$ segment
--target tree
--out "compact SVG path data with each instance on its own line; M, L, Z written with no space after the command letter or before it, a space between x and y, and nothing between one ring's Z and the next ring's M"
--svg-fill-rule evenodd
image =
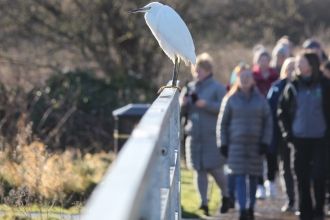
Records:
M61 61L65 64L65 59L70 59L73 65L91 66L95 66L109 77L119 74L126 74L133 71L141 74L146 78L151 78L158 73L162 65L157 42L152 38L142 17L128 16L124 14L125 10L139 7L144 4L140 1L131 4L127 1L111 0L100 0L96 1L90 0L28 0L24 1L18 0L3 0L0 4L2 29L0 37L2 44L2 58L14 61L12 57L6 56L13 47L22 54L17 59L23 64L31 59L36 66L47 67L56 70L63 68ZM33 52L25 55L24 51Z

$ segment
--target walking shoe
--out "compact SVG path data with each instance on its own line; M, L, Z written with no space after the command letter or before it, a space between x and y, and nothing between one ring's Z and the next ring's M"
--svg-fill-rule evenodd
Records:
M266 195L270 197L278 195L277 194L276 185L274 181L267 181L265 182L266 190Z
M203 210L205 215L209 216L209 209L207 205L201 205L199 208L199 210Z
M246 210L244 210L240 212L240 215L239 220L250 220L248 219L248 215L246 211Z
M256 194L256 198L259 199L265 199L266 197L266 191L264 186L262 185L258 185L257 191Z
M250 220L254 220L254 210L251 208L250 207L247 211L248 219Z
M227 213L229 209L230 201L229 197L223 197L222 200L222 205L220 211L222 213Z
M235 209L235 200L230 199L229 204L229 209Z
M293 212L294 210L294 201L290 200L291 201L287 201L281 209L282 212Z

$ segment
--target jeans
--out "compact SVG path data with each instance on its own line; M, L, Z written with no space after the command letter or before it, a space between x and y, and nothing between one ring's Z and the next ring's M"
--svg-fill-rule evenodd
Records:
M246 175L235 175L236 189L238 200L238 202L240 207L240 211L244 211L246 209L247 195L247 179L249 183L249 192L250 196L249 201L249 207L250 209L254 209L254 207L256 200L256 192L258 181L258 177L254 176ZM245 177L249 176L248 177L248 178Z
M313 219L314 216L320 217L324 215L325 187L327 172L328 151L325 139L295 138L293 143L295 148L294 161L294 168L297 178L298 185L299 199L300 219L304 220L308 220ZM311 186L311 181L313 181L313 185L315 201L315 209L313 209L313 205L310 188Z

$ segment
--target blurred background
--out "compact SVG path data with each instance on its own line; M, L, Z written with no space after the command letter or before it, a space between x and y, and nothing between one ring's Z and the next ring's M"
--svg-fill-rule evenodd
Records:
M138 0L0 0L0 166L0 202L16 206L27 204L54 204L63 207L75 206L80 211L81 204L73 201L84 201L101 178L114 157L110 153L114 148L114 121L112 111L130 103L152 103L157 96L157 89L171 80L173 64L161 49L145 22L143 14L123 14L127 11L145 6L150 1ZM299 50L305 39L313 37L320 41L326 53L330 52L330 0L206 0L166 0L160 2L174 8L186 23L192 34L197 54L208 52L215 60L214 73L215 79L225 84L229 82L231 72L238 62L245 61L251 64L253 55L252 50L256 44L263 44L271 51L277 40L287 34L296 46L295 51ZM182 85L191 79L190 68L182 64L180 70L179 79Z
M172 78L172 63L162 51L146 24L142 14L126 15L125 11L141 7L150 2L142 0L130 1L122 0L3 0L0 3L0 67L1 99L0 123L2 139L9 144L18 141L16 137L20 130L19 126L26 127L31 121L31 134L40 139L51 149L65 149L73 146L87 152L103 149L109 151L113 149L113 127L112 110L130 103L151 103L156 96L156 90ZM271 49L279 38L287 34L298 48L306 38L317 37L327 52L330 36L330 1L326 0L219 0L197 1L183 0L179 1L167 0L161 2L174 8L181 16L189 28L193 37L197 54L204 52L209 52L215 61L215 78L224 84L228 82L231 71L239 61L252 62L252 47L260 43ZM187 80L191 80L190 69L182 64L180 71L181 86Z

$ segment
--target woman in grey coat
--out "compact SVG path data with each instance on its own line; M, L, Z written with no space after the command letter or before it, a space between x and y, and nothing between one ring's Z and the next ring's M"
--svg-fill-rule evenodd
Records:
M228 158L228 163L229 173L235 176L236 187L237 195L241 213L240 220L250 219L254 219L253 213L256 196L256 189L258 181L258 177L262 176L263 172L263 156L266 152L267 148L271 141L272 135L272 120L269 106L266 100L260 92L255 87L252 72L246 64L245 66L238 66L235 68L236 76L236 80L228 94L224 97L218 119L217 135L218 141L218 145L222 154ZM246 210L246 176L248 176L250 189L250 200L249 209Z
M183 88L180 99L181 105L181 114L186 116L187 120L185 127L186 141L186 160L188 169L192 169L195 170L195 177L200 195L201 199L201 208L208 214L208 202L207 193L208 181L207 174L211 174L220 188L222 195L222 206L220 212L224 213L228 211L228 204L229 200L228 195L226 178L223 170L223 166L226 162L224 157L218 151L216 140L216 129L217 117L219 112L222 99L226 92L224 86L214 80L212 76L212 58L206 53L197 56L197 66L192 68L192 74L194 78L193 82L188 83L187 87Z

